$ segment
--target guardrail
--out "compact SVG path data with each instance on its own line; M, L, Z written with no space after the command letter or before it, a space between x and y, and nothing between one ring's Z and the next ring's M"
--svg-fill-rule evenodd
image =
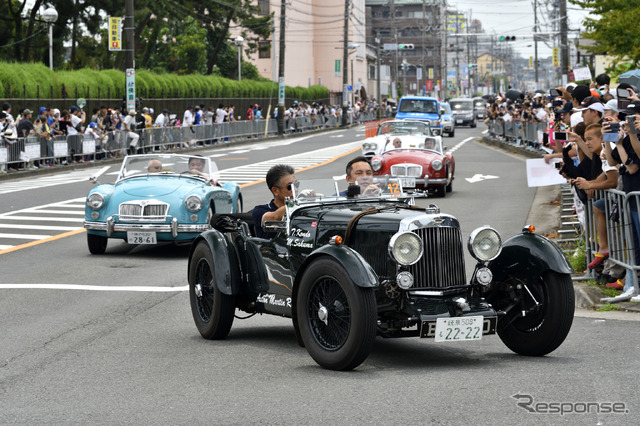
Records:
M491 120L488 125L489 135L494 138L500 138L510 143L513 143L519 146L526 146L534 148L542 146L542 133L547 129L547 124L543 122L532 122L512 121L506 122L501 119Z
M627 271L625 280L631 280L634 288L633 295L626 293L616 297L600 299L604 302L613 303L628 300L634 295L640 294L638 275L640 271L638 236L639 225L638 220L638 212L636 206L640 206L640 191L626 193L615 189L610 189L605 191L597 191L594 199L589 199L585 208L585 228L584 237L587 265L593 260L598 248L598 234L593 212L595 200L603 198L605 206L606 227L609 250L608 261L623 268ZM590 270L582 279L596 278L594 271Z
M33 137L19 138L14 141L6 141L5 146L0 147L0 170L4 171L8 168L18 168L33 167L34 162L53 165L104 159L126 154L132 140L128 131L112 131L106 133L106 137L102 142L87 134L57 136L48 140L42 137ZM209 124L186 127L147 128L134 131L139 137L135 149L143 151L173 151L187 149L196 145L208 145L252 138L272 137L277 135L277 119L228 122L217 124ZM325 128L338 127L340 123L340 116L319 116L285 118L285 133L303 132ZM348 124L368 121L376 119L375 113L362 113L357 117L349 116Z

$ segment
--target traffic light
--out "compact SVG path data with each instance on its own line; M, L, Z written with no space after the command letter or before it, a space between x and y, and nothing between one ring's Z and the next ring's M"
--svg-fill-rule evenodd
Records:
M514 36L500 36L499 41L516 41L516 37Z
M408 43L410 44L398 44L398 50L413 50L414 48L414 44L412 43Z

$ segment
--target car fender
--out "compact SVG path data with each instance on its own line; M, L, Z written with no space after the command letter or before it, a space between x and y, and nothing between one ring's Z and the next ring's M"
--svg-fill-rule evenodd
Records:
M355 284L364 288L375 288L379 286L379 278L373 269L359 253L350 247L342 245L325 245L313 251L304 261L301 265L296 275L296 283L301 279L307 266L317 258L321 256L330 256L343 266L350 275Z
M190 270L190 265L193 252L195 248L201 241L205 241L208 246L212 256L214 264L214 273L215 283L220 292L226 295L237 295L241 287L240 270L235 252L235 247L229 243L223 234L214 228L199 235L193 242L190 249L188 271Z
M534 279L546 271L551 270L563 274L572 274L574 271L563 253L555 244L545 237L532 233L523 233L514 236L505 241L502 246L502 250L499 256L488 264L488 266L492 272L496 281L502 281L515 272Z
M222 185L224 189L231 194L232 201L232 205L235 206L238 199L240 199L242 204L242 197L240 193L240 189L239 185L234 182L226 182ZM240 213L238 212L233 212L236 213Z

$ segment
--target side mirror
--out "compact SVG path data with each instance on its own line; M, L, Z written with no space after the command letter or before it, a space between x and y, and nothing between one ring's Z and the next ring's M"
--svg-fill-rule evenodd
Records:
M89 182L93 184L99 184L99 182L96 176L92 176L89 178Z
M264 224L264 230L267 232L275 232L286 231L287 227L287 225L285 221L265 221Z

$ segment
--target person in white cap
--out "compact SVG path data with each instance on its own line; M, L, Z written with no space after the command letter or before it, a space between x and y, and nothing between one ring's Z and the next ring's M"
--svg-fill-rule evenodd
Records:
M616 123L617 121L617 113L619 112L618 107L618 101L615 99L610 99L604 106L604 110L603 117L606 119L611 117L615 118Z

